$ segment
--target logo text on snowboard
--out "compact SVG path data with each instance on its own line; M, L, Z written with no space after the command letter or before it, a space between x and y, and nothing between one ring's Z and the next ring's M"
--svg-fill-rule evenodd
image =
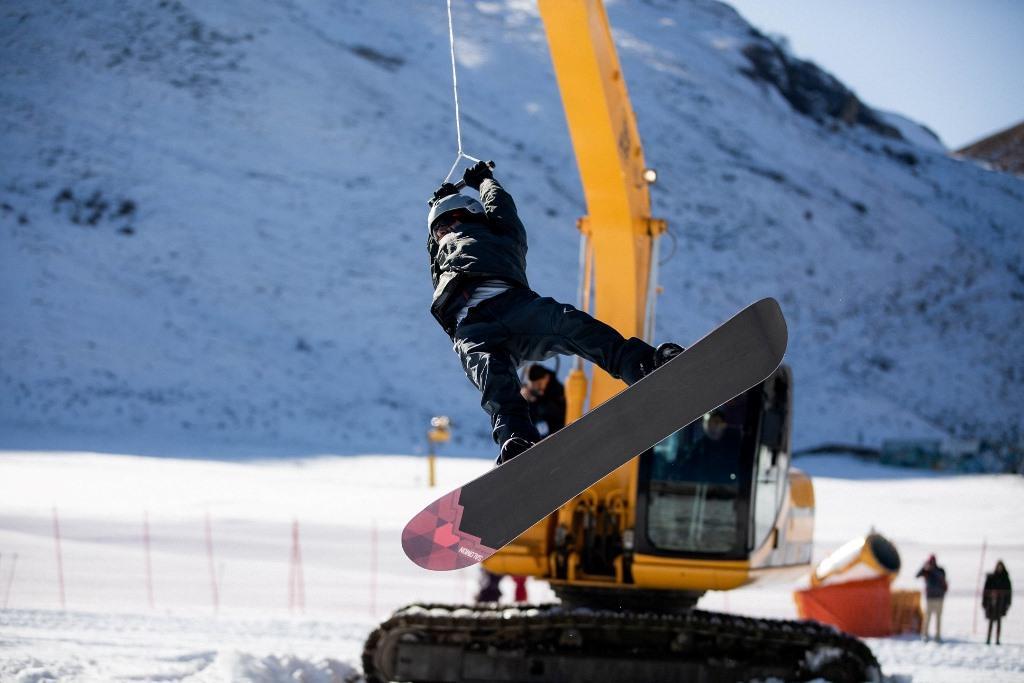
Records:
M466 548L459 546L458 552L467 556L476 561L481 561L485 559L483 555L480 554Z

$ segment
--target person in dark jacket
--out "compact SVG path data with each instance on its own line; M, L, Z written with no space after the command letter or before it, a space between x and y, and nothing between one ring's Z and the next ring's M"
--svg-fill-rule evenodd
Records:
M741 435L738 426L729 425L723 411L714 410L704 416L702 423L703 434L693 447L688 457L699 470L701 480L712 485L739 486L741 452Z
M529 403L521 394L517 366L526 361L542 361L557 354L577 354L630 385L682 351L677 344L663 344L656 349L639 338L626 339L613 328L572 307L531 291L526 274L527 235L512 198L494 177L488 164L480 161L463 173L464 184L478 191L481 201L462 195L453 183L444 183L434 194L428 216L428 250L434 292L430 311L452 340L468 378L482 393L481 405L491 418L492 436L500 448L498 464L517 456L539 440L539 434L530 419Z
M990 645L994 623L996 634L996 644L1000 645L1001 633L1001 622L1008 610L1012 600L1012 585L1004 564L1000 559L992 573L987 574L983 590L982 605L988 620L988 630L986 643Z
M528 402L531 420L538 429L543 425L542 437L549 436L564 427L566 416L566 403L564 389L555 372L537 363L527 366L521 393ZM500 583L504 575L490 572L485 566L481 565L480 587L475 597L477 603L498 602L501 597ZM527 602L526 576L512 575L515 588L515 602Z
M935 554L929 556L929 557L916 576L925 580L925 615L922 625L922 636L927 642L929 626L932 616L936 617L935 640L941 643L941 622L944 597L948 589L945 570L937 564Z
M525 376L525 383L521 391L529 406L531 420L536 427L544 426L543 436L551 435L564 427L566 416L566 400L563 386L556 376L555 372L542 365L534 363L528 366Z

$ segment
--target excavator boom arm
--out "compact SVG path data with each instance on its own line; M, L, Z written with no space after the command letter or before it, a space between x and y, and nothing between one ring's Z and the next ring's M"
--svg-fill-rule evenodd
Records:
M540 0L539 4L582 183L588 214L579 222L592 254L595 277L593 314L626 336L644 337L653 244L665 223L651 219L648 179L653 177L646 167L636 121L603 5L599 0ZM596 371L589 404L596 405L622 389L622 383Z

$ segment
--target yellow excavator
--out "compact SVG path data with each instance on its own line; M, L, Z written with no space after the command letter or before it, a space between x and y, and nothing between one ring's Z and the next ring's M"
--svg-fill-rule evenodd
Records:
M810 478L789 466L793 376L784 364L771 377L638 456L562 506L485 563L492 573L532 576L549 582L562 604L531 606L413 604L397 611L369 636L363 653L367 681L734 681L755 679L862 681L881 678L878 663L863 642L817 623L749 618L697 610L696 601L708 590L728 590L768 580L790 580L810 570L815 498ZM635 118L601 0L538 0L585 193L588 214L577 222L582 235L580 306L627 336L651 338L657 271L657 243L667 223L651 216L649 186L657 177L645 163ZM567 379L568 418L579 418L587 401L595 407L625 387L595 367L589 384L580 364Z

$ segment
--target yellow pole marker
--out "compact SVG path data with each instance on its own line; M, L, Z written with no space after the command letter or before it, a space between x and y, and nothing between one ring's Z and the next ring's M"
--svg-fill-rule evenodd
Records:
M450 419L446 416L436 416L431 419L431 428L428 432L428 483L429 487L436 487L436 467L435 444L450 441Z

